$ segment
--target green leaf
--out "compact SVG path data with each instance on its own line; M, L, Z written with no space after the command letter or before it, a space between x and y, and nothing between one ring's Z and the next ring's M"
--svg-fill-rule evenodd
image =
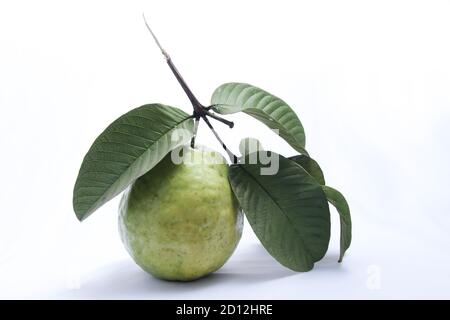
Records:
M303 127L299 119L293 110L284 101L273 95L261 89L251 85L243 83L226 83L217 88L214 92L211 99L214 111L223 114L229 114L241 111L255 118L263 123L270 128L279 130L279 135L301 154L308 154L305 149L305 135Z
M325 185L325 181L323 173L318 163L313 159L308 156L304 155L296 155L298 156L289 157L289 159L295 162L304 168L311 176L317 180L319 184L324 185Z
M178 145L186 143L191 137L193 133L193 121L186 113L179 109L161 104L148 104L134 109L123 115L106 128L94 142L84 158L75 185L73 195L73 205L75 213L80 221L84 219L97 209L122 191L137 178L149 171L171 150ZM184 136L179 136L177 142L172 135L176 129L185 129L175 133L184 133Z
M272 152L269 157L278 157L279 169L275 175L261 175L262 161L255 161L253 165L249 161L254 154L247 155L242 163L230 165L229 178L233 191L242 207L253 230L267 251L281 264L295 271L306 271L311 270L315 262L321 259L327 251L330 237L330 216L327 200L321 187L303 168L287 158ZM258 152L256 155L258 159L265 157L265 152Z
M239 146L239 150L242 155L244 156L250 153L252 153L264 150L260 141L254 138L248 137L241 139Z
M350 210L347 202L343 195L338 191L330 187L326 186L322 186L323 189L328 199L336 208L340 216L341 231L340 234L340 253L339 262L341 262L344 256L345 252L349 247L351 243L352 236L351 231L352 226L351 221Z
M324 191L329 202L335 206L340 216L341 233L340 238L340 253L339 262L341 262L344 256L345 251L349 248L351 241L351 219L349 207L343 195L338 191L325 185L325 181L323 173L318 163L313 159L304 155L299 155L288 158L303 167L317 182L321 184Z

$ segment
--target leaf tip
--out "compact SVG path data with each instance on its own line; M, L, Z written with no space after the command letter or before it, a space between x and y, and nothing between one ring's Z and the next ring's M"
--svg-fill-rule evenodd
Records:
M83 209L79 207L75 201L73 203L73 209L76 217L79 221L80 222L84 221L91 213L90 211L83 210Z
M343 257L344 259L345 252L344 252L340 254L338 261L338 263L342 263L343 261Z
M75 208L74 209L75 215L79 222L82 222L86 217L86 215Z

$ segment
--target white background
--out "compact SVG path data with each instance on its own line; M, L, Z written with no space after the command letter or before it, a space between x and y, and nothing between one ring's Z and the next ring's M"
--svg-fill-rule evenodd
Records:
M0 298L141 298L148 299L211 298L364 298L450 298L450 212L449 197L450 43L450 1L444 1L150 1L13 1L0 2L0 169ZM297 112L306 130L307 148L322 166L328 184L341 190L349 201L353 219L353 243L342 264L337 264L339 230L334 210L332 243L327 256L309 273L294 273L284 268L271 258L258 243L248 224L238 249L222 270L208 277L192 283L176 283L157 280L141 271L128 256L119 239L117 229L117 198L80 224L72 211L72 190L82 158L97 135L113 120L130 109L151 102L162 102L190 111L190 105L145 29L141 16L143 10L178 67L200 100L206 104L216 86L229 81L248 82L268 90L287 101ZM226 143L236 152L240 137L252 136L260 139L265 147L289 156L295 153L290 147L257 121L243 115L231 117L237 125L233 130L216 125ZM200 128L200 141L216 149L220 148L204 126Z

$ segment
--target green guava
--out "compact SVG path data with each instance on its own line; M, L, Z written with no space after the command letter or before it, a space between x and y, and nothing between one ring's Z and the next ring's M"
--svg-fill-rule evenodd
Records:
M217 152L205 149L184 147L182 154L182 164L175 164L170 153L150 171L136 180L125 192L120 202L119 227L122 240L126 248L137 264L146 271L158 278L169 280L188 281L202 277L219 269L232 254L242 236L243 216L228 180L228 166L222 156Z

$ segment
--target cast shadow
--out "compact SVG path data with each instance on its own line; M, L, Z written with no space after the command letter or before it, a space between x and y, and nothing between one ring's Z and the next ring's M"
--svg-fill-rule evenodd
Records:
M251 244L240 250L238 255L233 255L229 261L218 271L201 279L190 282L175 282L156 279L142 270L130 259L126 259L112 263L101 268L83 278L79 290L68 290L58 293L58 298L75 299L87 299L96 298L119 299L125 298L130 299L137 299L141 298L152 299L170 298L201 291L215 286L220 287L224 285L229 286L243 286L255 283L262 283L295 276L297 278L307 277L309 273L297 273L283 267L268 254L260 244ZM315 264L315 270L322 271L339 268L336 256L332 255Z

